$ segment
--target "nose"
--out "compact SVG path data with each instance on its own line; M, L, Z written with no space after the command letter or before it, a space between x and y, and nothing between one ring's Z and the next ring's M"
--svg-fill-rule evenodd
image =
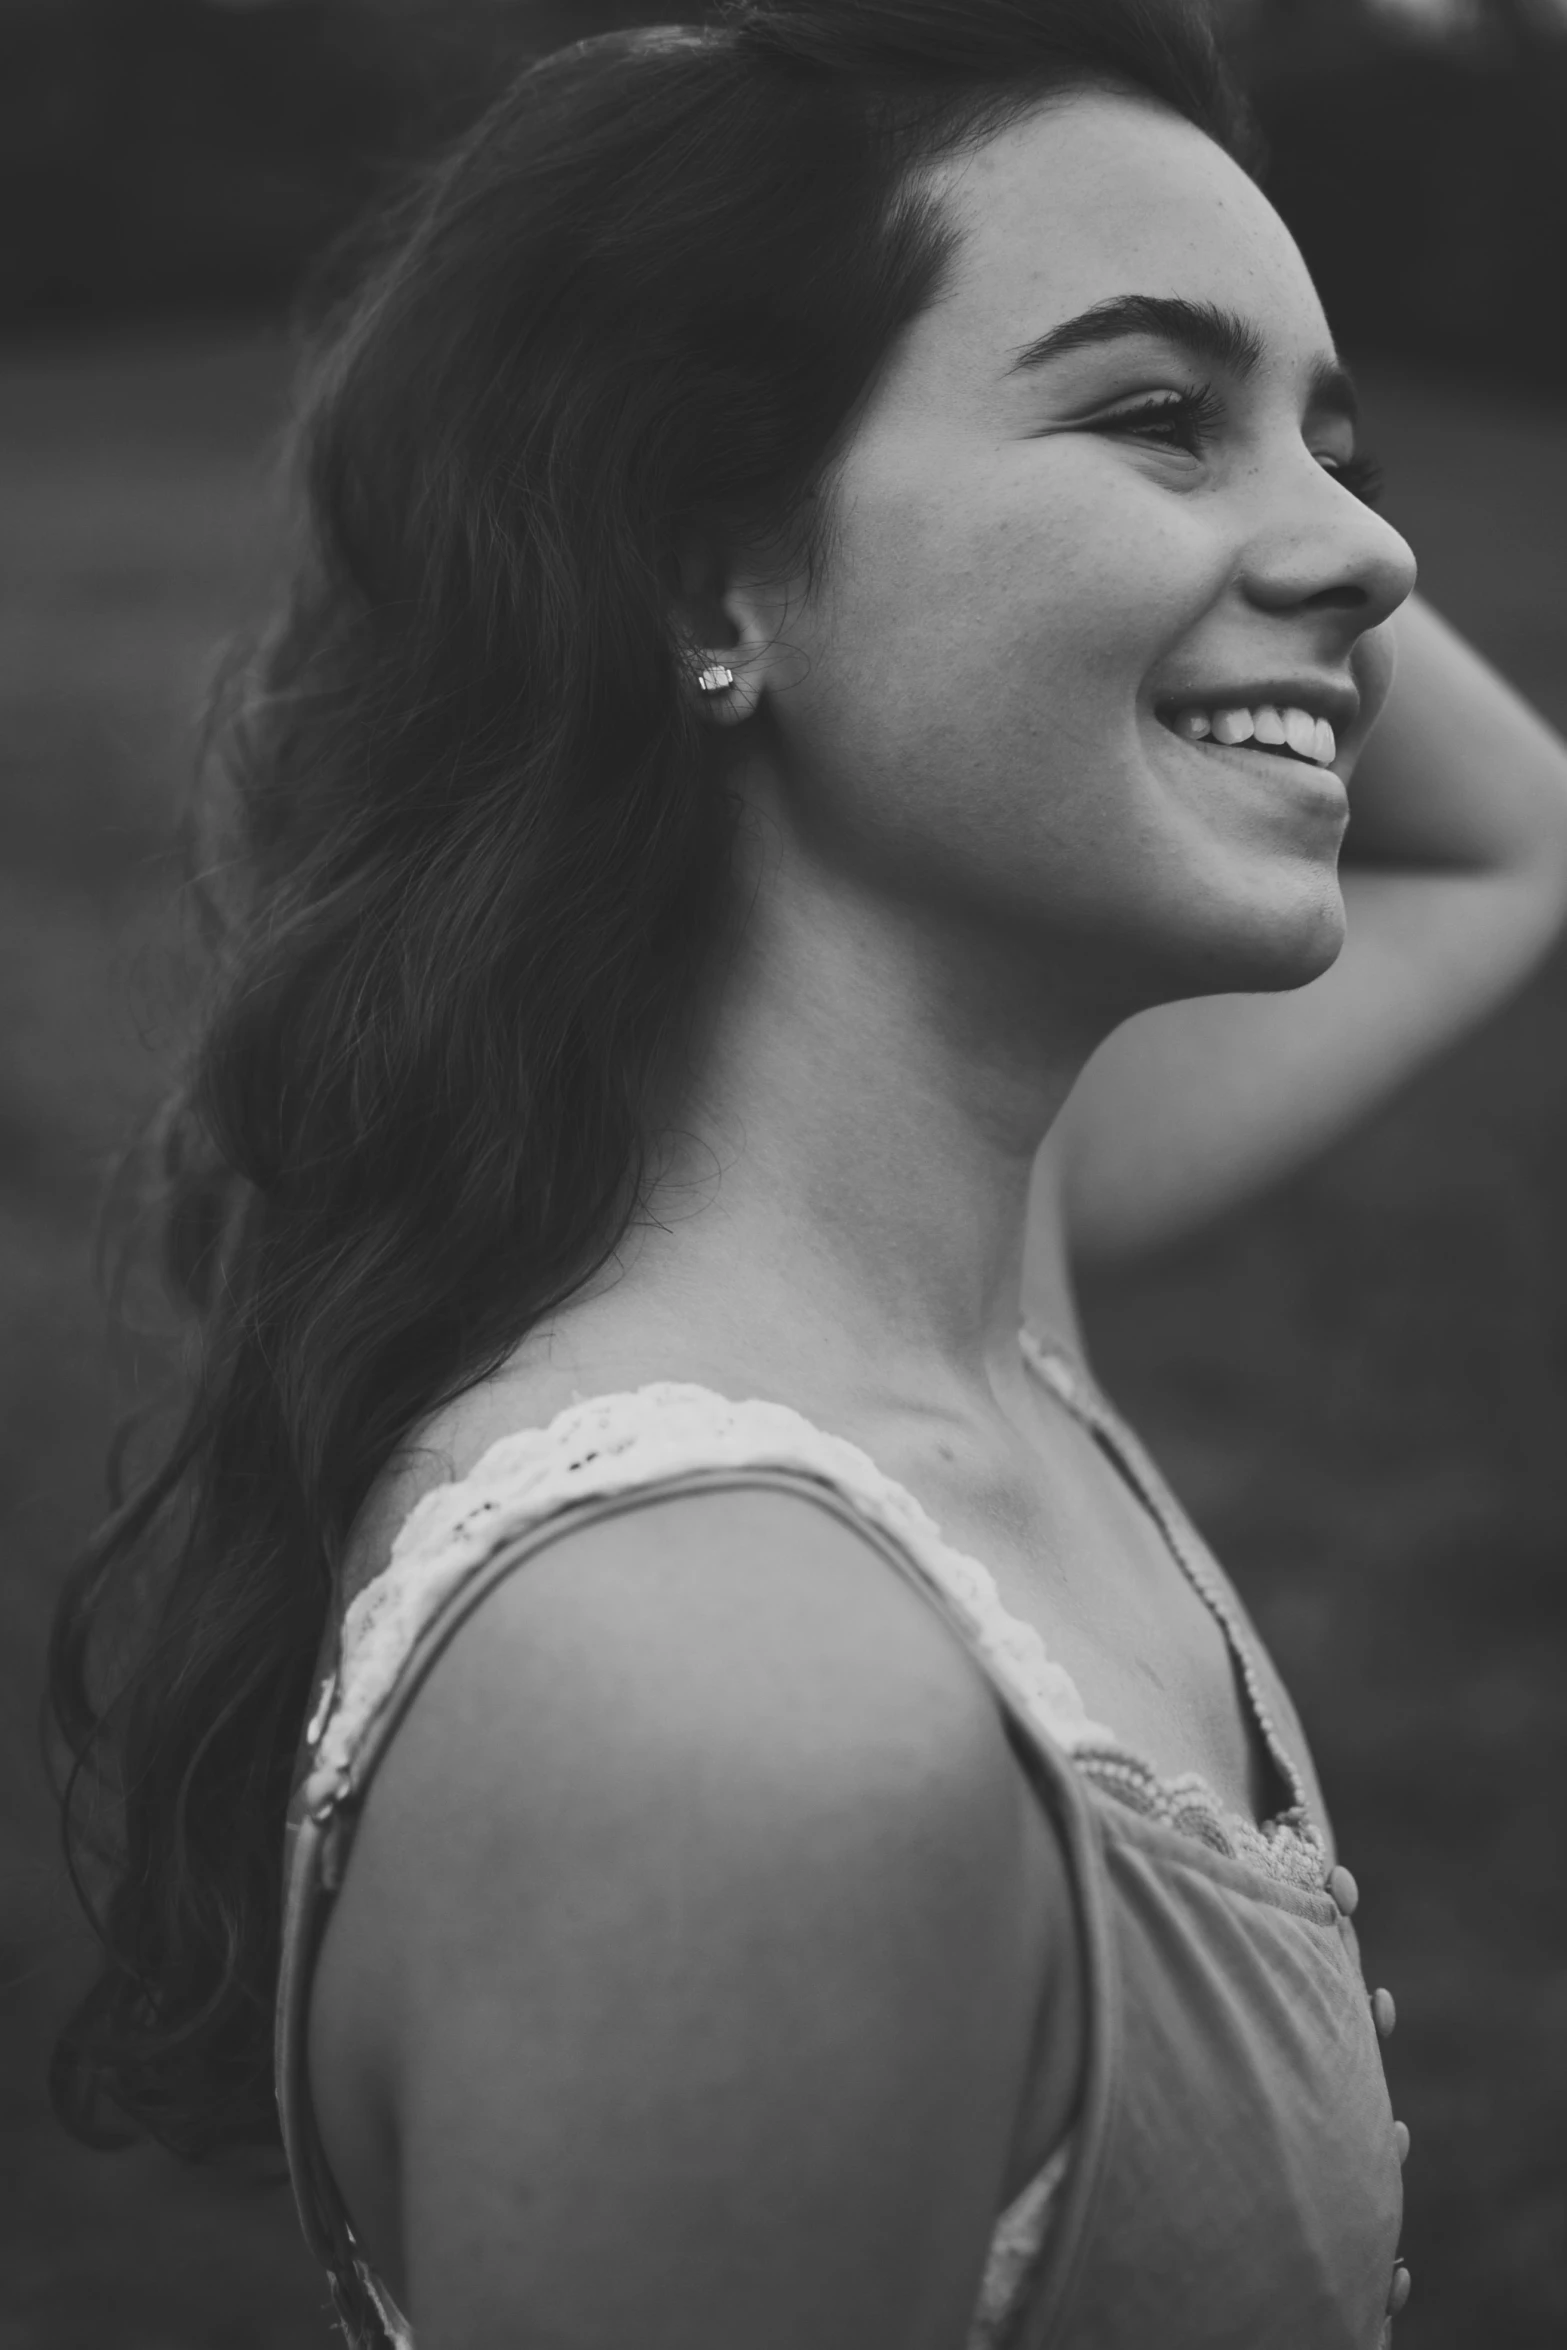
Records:
M1414 589L1417 567L1412 549L1394 526L1334 479L1331 473L1302 447L1291 467L1287 490L1275 479L1270 485L1267 517L1246 550L1241 583L1254 604L1272 613L1311 611L1342 616L1348 634L1354 638L1388 618Z

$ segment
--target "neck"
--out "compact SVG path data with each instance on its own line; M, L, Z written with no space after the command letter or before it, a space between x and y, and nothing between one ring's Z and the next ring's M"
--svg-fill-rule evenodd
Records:
M640 1305L670 1314L688 1342L754 1354L759 1334L785 1376L819 1387L824 1366L865 1393L982 1408L1014 1390L1025 1289L1030 1310L1068 1340L1076 1338L1050 1154L1039 1147L1096 1037L1049 1018L1043 980L1004 945L969 934L942 942L926 908L897 908L821 884L807 896L774 890L759 897L733 960L724 968L681 1114L664 1145L649 1203L621 1263Z

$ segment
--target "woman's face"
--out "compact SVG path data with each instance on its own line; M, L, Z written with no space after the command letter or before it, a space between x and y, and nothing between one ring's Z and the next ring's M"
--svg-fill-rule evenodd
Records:
M1335 861L1348 814L1344 783L1389 681L1385 621L1413 586L1407 544L1336 478L1355 445L1323 312L1299 252L1269 202L1219 148L1181 119L1139 100L1087 93L1048 106L937 173L934 184L963 233L945 291L897 348L848 439L834 482L837 530L820 588L752 617L780 634L759 671L770 693L773 786L806 852L930 914L1027 944L1089 999L1121 1009L1173 995L1298 984L1328 966L1343 939ZM1278 711L1302 750L1223 741L1260 712Z

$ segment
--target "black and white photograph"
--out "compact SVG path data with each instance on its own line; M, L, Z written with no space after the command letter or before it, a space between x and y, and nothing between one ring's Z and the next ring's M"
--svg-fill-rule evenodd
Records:
M0 0L0 2350L1555 2350L1567 2337L1567 0L279 0Z

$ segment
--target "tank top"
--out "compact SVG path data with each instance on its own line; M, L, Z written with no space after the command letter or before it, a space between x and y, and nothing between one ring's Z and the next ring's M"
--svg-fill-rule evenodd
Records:
M1067 2140L996 2219L965 2350L1374 2350L1386 2350L1410 2277L1397 2257L1405 2133L1390 2112L1379 2045L1394 2020L1388 1993L1367 1994L1350 1914L1358 1896L1312 1809L1293 1751L1305 1753L1299 1725L1239 1599L1149 1458L1076 1357L1024 1329L1023 1355L1060 1406L1084 1423L1158 1523L1174 1561L1218 1620L1284 1802L1260 1824L1227 1808L1197 1774L1163 1778L1089 1713L1036 1630L1008 1614L986 1567L949 1547L923 1506L858 1448L781 1405L672 1382L576 1400L551 1423L500 1439L465 1477L427 1493L406 1518L385 1567L346 1607L304 1738L286 1837L276 2073L282 2134L305 2237L324 2267L352 2350L416 2350L412 2329L364 2258L320 2142L307 2092L305 2027L312 1965L376 1764L439 1652L498 1582L583 1523L677 1493L761 1486L798 1493L851 1525L934 1606L989 1681L1013 1749L1064 1850L1077 1909L1086 2012L1081 2098Z

